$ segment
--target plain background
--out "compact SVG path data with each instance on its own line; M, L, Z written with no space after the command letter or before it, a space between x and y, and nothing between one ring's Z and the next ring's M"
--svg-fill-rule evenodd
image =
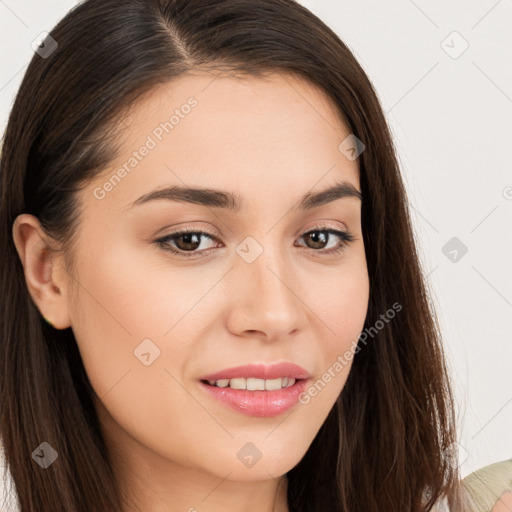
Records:
M330 26L350 48L374 84L395 139L409 196L418 245L443 333L457 401L462 476L491 463L512 458L512 0L455 1L395 0L384 2L365 0L303 0L303 4ZM47 31L78 2L70 0L0 0L0 128L2 134L15 95L33 51L30 45L43 31Z

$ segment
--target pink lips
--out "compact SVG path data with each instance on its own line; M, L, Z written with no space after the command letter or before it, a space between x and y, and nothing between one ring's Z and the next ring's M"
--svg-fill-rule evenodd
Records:
M273 417L283 413L297 404L300 394L304 391L310 376L304 368L291 363L281 363L270 366L252 364L231 368L205 376L200 383L201 387L207 391L209 395L233 409L248 415L258 417ZM287 377L297 379L292 386L273 391L232 389L228 387L222 388L210 385L206 381L235 378L237 377L267 379L273 379L281 377Z
M297 379L308 379L310 376L304 368L292 363L286 362L268 366L261 364L251 364L230 368L202 377L202 380L213 380L228 379L240 377L247 378L273 379L281 377L288 377Z

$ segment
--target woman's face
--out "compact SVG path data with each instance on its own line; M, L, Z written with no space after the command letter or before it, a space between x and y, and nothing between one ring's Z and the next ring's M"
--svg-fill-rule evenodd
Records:
M80 193L82 211L75 276L69 282L78 300L68 302L70 320L88 376L97 395L100 419L120 458L130 464L130 471L152 471L156 466L182 475L191 472L238 481L261 480L282 475L299 463L345 385L352 361L343 355L353 348L363 327L369 298L369 285L361 225L361 200L353 195L325 195L321 201L303 204L302 199L343 182L360 191L357 160L338 146L351 134L341 124L327 96L309 84L289 75L273 75L266 79L203 75L189 76L156 89L137 104L124 119L122 151L111 167ZM201 380L226 369L251 364L268 366L289 362L301 367L308 378L283 391L214 388ZM172 187L222 191L222 197L198 192L161 192ZM234 371L232 387L243 386L254 371ZM253 374L249 386L266 386L254 377L272 376L266 387L278 386L277 375ZM195 233L156 242L185 228ZM222 199L232 194L239 203L238 210ZM336 231L348 231L354 239L348 243ZM148 197L156 191L161 191L157 199ZM286 376L287 368L276 370ZM229 396L229 404L219 398Z

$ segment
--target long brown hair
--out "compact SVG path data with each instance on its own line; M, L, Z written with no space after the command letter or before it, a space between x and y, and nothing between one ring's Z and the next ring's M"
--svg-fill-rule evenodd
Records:
M71 328L57 331L46 323L28 293L23 269L12 239L12 222L21 212L36 215L46 233L62 244L72 271L73 237L80 219L75 193L116 158L116 130L123 113L135 100L158 84L168 83L193 70L204 69L255 76L275 72L294 73L326 91L350 132L366 145L359 157L363 233L370 283L370 296L365 329L375 325L394 302L403 309L368 342L360 342L344 388L303 459L287 473L289 511L369 512L426 511L444 494L455 508L459 478L456 453L451 450L456 439L454 404L437 321L417 254L407 199L389 129L372 83L347 47L331 29L304 7L291 0L86 0L72 9L49 33L59 46L49 56L34 55L23 78L8 121L1 158L0 301L0 429L7 462L23 512L121 510L121 498L94 405L94 393L83 366ZM30 456L44 440L59 450L58 460L43 472Z

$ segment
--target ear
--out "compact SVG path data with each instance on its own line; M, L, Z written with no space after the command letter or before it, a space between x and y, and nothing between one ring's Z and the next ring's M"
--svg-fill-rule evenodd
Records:
M14 220L12 233L15 246L22 263L29 293L41 313L51 324L55 329L65 329L71 325L69 313L68 288L69 281L67 272L64 267L61 254L51 249L48 237L43 230L36 216L25 214L21 214Z

